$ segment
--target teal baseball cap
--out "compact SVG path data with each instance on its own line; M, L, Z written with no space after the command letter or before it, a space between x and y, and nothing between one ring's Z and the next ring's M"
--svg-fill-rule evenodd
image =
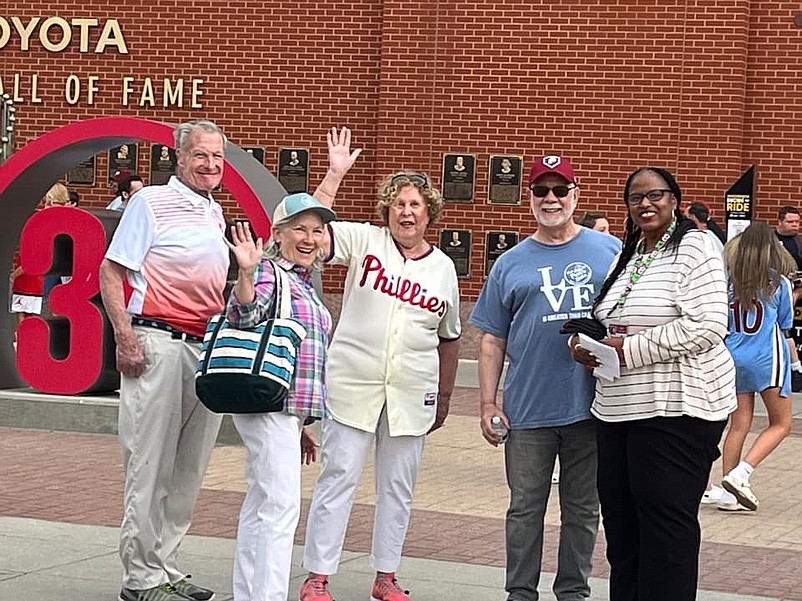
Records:
M313 211L319 214L324 224L336 219L336 213L332 210L321 203L313 196L305 192L287 195L277 206L274 211L272 223L275 225L285 222L304 212Z

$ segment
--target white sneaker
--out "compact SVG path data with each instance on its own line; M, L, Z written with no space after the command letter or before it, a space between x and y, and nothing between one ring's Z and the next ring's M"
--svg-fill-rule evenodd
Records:
M717 485L712 485L710 489L705 491L703 495L701 500L701 504L718 504L722 499L722 495L726 492L723 488Z
M716 505L718 510L728 512L753 511L736 501L731 502L720 502Z
M723 488L734 495L739 503L752 511L757 510L759 503L757 498L752 491L748 483L738 481L728 473L722 480L722 484Z

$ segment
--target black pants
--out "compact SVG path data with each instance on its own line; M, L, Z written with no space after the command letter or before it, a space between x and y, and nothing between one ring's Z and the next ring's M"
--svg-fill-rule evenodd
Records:
M613 423L598 421L598 484L603 523L607 541L607 557L611 567L609 601L693 601L696 597L701 533L698 518L698 510L712 464L719 455L718 444L727 421L714 422L684 416Z

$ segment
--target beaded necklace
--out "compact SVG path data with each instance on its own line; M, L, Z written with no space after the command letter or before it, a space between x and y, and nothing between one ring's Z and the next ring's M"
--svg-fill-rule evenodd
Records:
M624 307L625 303L635 284L640 279L659 253L664 249L667 242L676 229L677 223L675 219L669 226L661 238L655 245L655 248L646 256L642 253L639 254L634 263L633 269L629 277L629 281L619 297L616 307L620 309ZM638 246L646 243L641 241Z

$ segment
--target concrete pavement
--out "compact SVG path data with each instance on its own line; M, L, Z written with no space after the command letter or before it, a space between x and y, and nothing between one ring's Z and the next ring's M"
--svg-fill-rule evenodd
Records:
M115 399L64 399L72 408L54 408L52 398L32 400L30 394L5 391L0 398L0 600L62 601L66 598L93 601L113 601L119 589L116 528L121 516L122 476L118 445L113 433L61 432L33 428L39 423L51 428L54 414L70 429L107 432L114 429ZM399 580L416 601L427 599L470 601L503 600L504 516L509 495L503 477L502 452L487 445L478 434L476 390L464 386L456 391L451 415L444 428L428 438L414 502L413 513ZM802 599L802 468L802 397L795 395L793 433L753 476L753 488L762 501L759 512L730 514L705 505L699 510L703 529L699 599L706 601L746 601L752 599ZM193 526L182 552L183 563L198 583L218 589L218 601L230 600L233 539L244 488L242 447L225 444L216 446L198 503ZM372 467L369 462L356 498L340 573L330 580L337 601L368 598L371 576L367 560L372 519ZM541 593L551 599L550 582L555 568L559 516L555 498L548 511ZM594 558L593 601L607 599L607 567L604 558L604 537L601 533ZM313 466L303 469L303 511L295 543L303 542L305 516L317 468ZM295 599L302 575L296 556L290 599ZM24 404L39 408L40 418L22 415Z

